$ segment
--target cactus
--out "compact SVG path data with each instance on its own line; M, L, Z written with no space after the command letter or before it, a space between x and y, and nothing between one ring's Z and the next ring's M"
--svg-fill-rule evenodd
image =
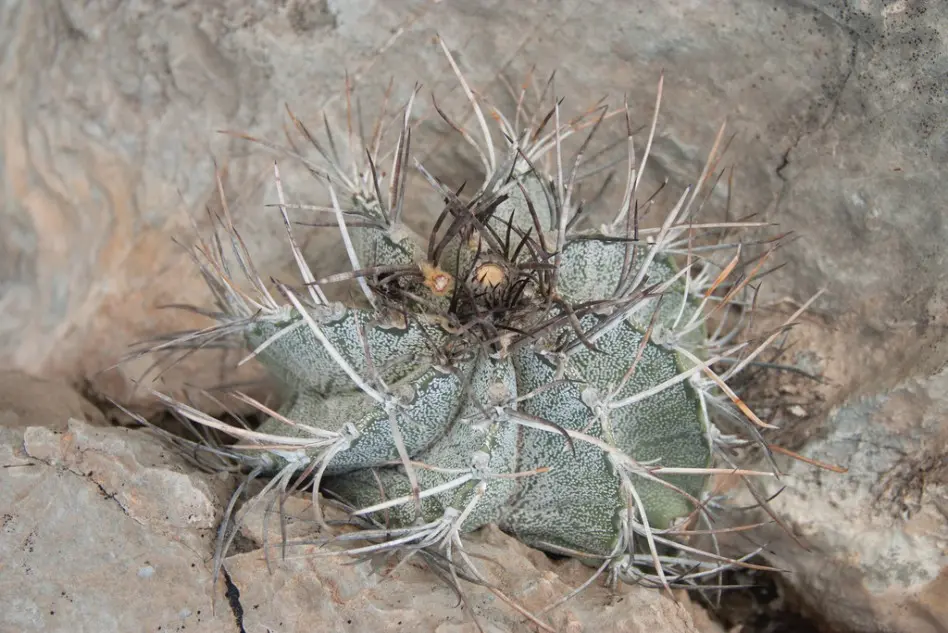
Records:
M521 100L510 119L471 91L445 46L444 51L472 107L480 137L446 119L481 158L485 177L476 191L464 197L411 158L413 96L401 114L387 181L381 179L381 133L365 148L355 148L352 170L342 167L333 138L321 142L291 113L293 124L320 157L303 160L295 149L270 148L302 160L325 186L331 205L315 208L335 222L353 270L317 278L298 248L289 214L300 206L287 203L276 163L277 202L304 285L264 284L224 204L223 239L200 240L193 254L218 304L216 325L160 345L160 349L201 346L225 337L238 340L283 386L283 404L277 411L239 395L267 415L256 430L229 424L156 392L183 419L237 437L239 449L218 445L208 449L271 481L266 490L286 489L293 478L341 502L363 522L366 545L349 550L355 555L381 551L437 551L453 572L463 567L468 578L480 576L464 552L462 535L491 522L535 548L581 558L619 578L667 586L694 581L740 563L689 545L689 526L711 526L709 478L716 472L757 473L737 469L731 449L747 441L717 428L716 421L759 442L758 427L766 427L727 384L760 353L736 339L742 328L723 317L712 332L709 315L723 316L746 291L765 257L745 261L740 245L714 242L716 234L759 225L752 222L701 224L696 217L718 171L723 126L700 179L676 201L659 228L640 229L640 184L656 127L662 84L644 153L637 163L629 109L600 107L562 123L559 102L528 117ZM576 192L589 143L606 119L624 118L628 156L623 198L611 221L594 228L580 228L588 213ZM418 169L445 205L430 234L423 239L404 223L407 170ZM354 281L359 295L343 304L328 300L325 286ZM582 143L570 160L563 159L564 143L572 136ZM236 267L223 256L222 244L232 244ZM224 528L219 556L232 537ZM492 132L485 109L500 127Z

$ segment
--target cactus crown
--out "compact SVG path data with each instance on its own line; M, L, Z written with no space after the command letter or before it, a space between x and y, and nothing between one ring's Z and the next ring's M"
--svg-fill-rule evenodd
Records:
M713 531L709 477L719 471L760 474L736 469L732 448L745 443L735 432L759 442L762 423L727 384L761 352L735 340L743 324L723 317L711 332L709 316L722 316L745 295L765 258L748 258L720 235L758 225L752 222L701 223L695 218L719 172L723 126L697 185L683 193L658 228L640 229L639 217L652 200L641 201L639 190L656 126L658 103L642 158L637 162L629 108L598 107L563 123L558 100L550 108L527 113L522 94L511 119L474 95L445 46L444 52L473 108L481 139L438 112L478 154L486 177L470 196L447 186L411 157L413 94L402 114L387 182L381 175L381 132L357 150L351 171L343 167L332 136L322 142L291 113L292 122L320 157L303 163L325 184L331 205L309 208L333 218L353 270L317 279L297 246L277 166L275 172L279 207L304 287L264 284L227 210L217 221L226 239L200 240L193 254L218 304L217 324L152 349L197 348L222 337L237 339L284 387L284 405L276 411L244 395L237 395L267 417L256 430L229 424L156 392L184 420L236 437L239 446L205 448L271 480L264 491L308 485L343 503L365 529L357 536L369 544L348 550L353 555L385 551L422 551L456 578L484 581L464 551L461 535L492 521L531 546L588 560L618 578L664 586L692 583L740 563L689 544L694 526ZM577 191L590 142L607 118L625 116L628 159L623 198L612 220L594 229L580 229L588 212ZM411 231L404 221L407 170L418 169L444 204L427 240ZM324 286L354 280L360 295L345 304L327 300ZM250 287L237 283L220 244L231 243L238 268ZM571 160L563 160L565 140L586 134ZM499 150L484 112L488 108L504 140ZM217 560L235 533L225 523ZM301 159L297 150L270 148Z

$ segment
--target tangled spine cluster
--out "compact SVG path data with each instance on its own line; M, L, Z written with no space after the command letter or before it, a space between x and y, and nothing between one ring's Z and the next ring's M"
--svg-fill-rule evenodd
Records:
M413 94L398 121L397 141L388 156L382 152L383 125L359 147L350 137L351 169L343 167L332 135L322 142L291 114L294 125L320 157L311 162L293 148L268 147L300 160L327 187L330 205L288 205L275 164L278 204L304 286L263 283L224 203L223 239L201 240L192 253L217 301L216 324L153 347L152 351L199 347L227 338L239 340L284 388L284 405L277 411L238 393L267 416L256 430L222 421L156 392L182 419L236 437L240 445L204 447L271 481L265 491L311 486L317 519L322 520L317 490L344 503L365 528L355 536L370 544L348 550L355 555L391 550L436 553L432 560L476 580L481 576L464 551L461 535L492 522L530 546L591 561L616 578L669 586L716 574L737 562L688 544L690 530L714 531L709 478L717 472L764 476L736 467L732 449L750 440L761 442L762 422L728 385L777 335L754 347L738 341L743 322L729 318L731 306L739 305L767 257L743 258L740 244L728 244L719 235L761 225L753 222L701 223L696 216L718 177L723 127L697 184L683 193L657 228L641 229L638 220L655 199L640 200L640 184L656 128L658 103L641 160L637 163L628 108L599 107L567 122L561 121L560 101L528 113L522 91L510 119L472 92L445 46L447 57L473 109L480 139L438 111L479 157L486 175L473 195L465 196L439 180L411 155ZM590 142L605 119L617 116L625 119L627 158L623 198L610 221L596 228L580 228L596 213L577 194ZM317 279L294 239L290 211L301 207L333 218L353 270ZM415 234L404 222L407 173L418 169L444 204L428 237ZM329 284L355 281L360 296L346 304L330 301L322 289ZM222 243L229 243L248 288L241 287L223 255ZM564 159L564 142L580 133L584 139L571 159ZM218 557L234 536L224 525ZM391 158L387 178L378 165ZM497 123L492 132L485 109Z

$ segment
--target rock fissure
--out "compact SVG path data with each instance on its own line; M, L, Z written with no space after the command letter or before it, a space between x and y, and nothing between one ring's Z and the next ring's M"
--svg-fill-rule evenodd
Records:
M240 600L240 591L234 583L226 568L222 568L222 574L226 587L225 597L227 598L229 605L234 616L239 633L246 633L243 620L244 616L244 609Z

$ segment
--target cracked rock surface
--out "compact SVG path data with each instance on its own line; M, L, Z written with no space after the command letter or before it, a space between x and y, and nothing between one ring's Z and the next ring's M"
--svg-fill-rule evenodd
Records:
M112 631L233 631L228 621L212 618L210 606L213 593L205 558L213 540L218 501L205 482L186 474L174 458L163 459L161 466L151 463L157 451L153 439L137 431L93 427L74 418L63 432L34 426L22 432L0 428L0 462L4 467L0 477L0 507L4 508L0 533L0 558L4 562L0 587L0 630L24 632L55 631L97 632Z
M262 514L248 519L242 551L228 558L216 590L212 582L212 562L217 522L229 489L219 477L200 474L164 449L156 438L139 430L98 428L73 418L63 432L32 426L23 431L0 428L0 508L4 508L0 544L3 573L0 583L0 631L34 632L176 631L316 633L398 631L472 632L477 630L458 605L456 594L422 567L407 563L383 579L373 561L353 565L347 559L315 555L316 547L293 547L283 561L271 533L269 563L263 552ZM614 599L607 590L593 588L549 616L557 630L638 633L697 633L688 610L660 593L639 587L626 587ZM501 562L484 565L489 578L528 609L538 611L586 580L590 570L575 562L556 564L493 528L472 537L470 552ZM489 591L466 587L466 597L487 631L517 633L530 630L519 615ZM310 522L307 502L291 497L286 510L291 517L288 536L305 536Z

